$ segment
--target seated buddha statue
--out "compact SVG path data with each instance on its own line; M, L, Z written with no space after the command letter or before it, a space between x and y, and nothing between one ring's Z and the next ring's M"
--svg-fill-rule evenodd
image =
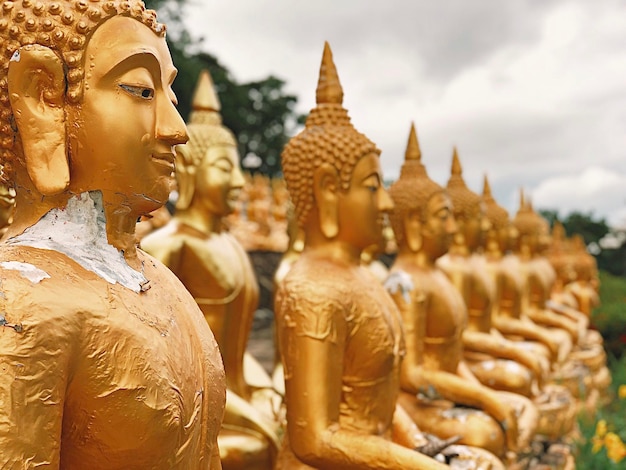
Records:
M555 281L550 294L550 298L553 302L575 309L579 309L578 301L574 295L566 289L567 285L576 280L576 273L573 264L573 258L571 255L571 241L567 239L564 227L558 220L555 220L552 230L550 248L546 251L546 256L553 268L556 276Z
M600 305L600 299L596 287L597 265L594 257L588 252L583 238L580 235L576 234L571 237L571 252L570 250L571 264L574 276L572 280L565 286L565 291L570 294L576 299L579 311L585 314L586 318L590 318L593 310Z
M454 148L451 176L447 185L447 192L451 200L455 218L459 228L447 253L437 261L438 265L448 276L461 294L467 307L468 324L463 333L464 356L471 370L482 383L494 389L506 391L530 397L533 380L539 378L543 372L541 365L534 355L517 344L504 338L492 325L492 315L499 293L495 280L490 274L487 262L482 250L486 231L490 226L489 220L485 215L485 207L480 196L469 189L464 182L458 154ZM527 407L532 410L530 402Z
M142 244L143 249L168 266L187 288L200 308L218 343L223 359L228 391L225 416L219 438L223 469L272 469L277 449L276 429L272 420L271 403L255 405L255 389L246 381L244 363L247 342L258 300L258 285L247 253L224 227L223 218L229 214L243 184L235 138L230 131L221 125L220 104L208 71L202 71L193 97L192 112L188 125L189 143L176 148L176 171L179 195L175 215L167 225L144 238ZM264 380L270 386L269 376Z
M586 349L588 331L581 312L576 312L548 302L556 276L554 270L544 255L549 243L549 228L547 222L534 211L531 204L522 197L519 210L513 221L520 235L519 251L520 265L529 287L523 303L523 312L535 322L550 329L553 336L558 337L562 344L567 347L566 353L560 354L561 367L554 371L552 380L566 385L574 397L583 398L587 408L593 409L596 405L599 396L610 382L610 375L604 365L605 357L601 347L593 346L584 353L580 350L582 346ZM578 343L578 349L574 348Z
M407 351L400 378L402 392L398 401L423 431L446 438L460 434L462 443L484 448L499 456L504 456L507 449L514 451L526 445L533 425L518 417L515 407L499 393L481 384L468 367L463 357L464 346L462 336L468 322L466 309L462 296L445 274L436 264L436 260L445 254L457 230L450 199L443 188L429 178L423 165L414 127L412 127L400 178L389 189L395 205L390 217L398 246L398 254L386 283L400 309L405 329Z
M384 187L379 161L380 152L370 140L354 128L342 103L343 93L328 44L325 44L316 96L316 107L309 113L304 130L290 140L282 154L282 166L287 188L294 206L294 213L306 241L304 250L278 286L275 304L278 337L285 378L287 426L276 468L282 470L341 468L360 469L438 469L446 466L414 450L421 442L396 412L400 366L404 351L403 331L397 309L383 287L360 262L361 252L378 239L384 215L393 205Z
M486 234L484 253L490 273L497 284L498 294L494 307L492 318L492 325L502 334L506 337L514 340L531 351L539 358L543 357L551 363L558 358L559 345L551 335L551 331L536 324L522 313L522 304L527 288L526 279L523 275L518 257L511 252L512 248L516 246L519 238L518 233L510 220L508 212L494 200L488 180L485 175L483 194L483 202L485 206L485 214L489 221L490 227Z
M15 188L16 205L13 219L0 244L0 274L2 281L0 332L0 468L169 469L221 469L217 441L225 399L225 378L217 344L198 306L179 280L161 263L135 247L135 220L165 204L173 184L174 147L187 141L186 127L176 109L171 85L176 73L165 39L165 28L139 0L24 2L4 2L0 39L4 52L0 59L0 156L5 182Z
M494 309L492 324L499 332L531 352L538 358L542 359L543 369L538 381L533 389L532 399L539 411L540 418L537 432L552 440L561 438L573 429L577 404L566 388L547 383L550 370L558 366L554 362L558 352L558 346L550 336L550 331L535 324L521 315L521 306L525 285L517 258L507 253L512 240L518 237L506 210L497 204L492 194L488 179L485 175L483 194L483 202L485 206L485 214L491 225L486 235L485 256L490 274L498 285L499 294Z
M4 233L12 221L15 204L15 190L11 187L9 185L0 183L0 235Z

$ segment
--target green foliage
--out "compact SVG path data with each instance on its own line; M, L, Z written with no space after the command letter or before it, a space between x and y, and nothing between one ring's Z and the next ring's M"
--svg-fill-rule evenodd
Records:
M605 342L605 348L610 353L617 357L621 356L626 345L626 279L619 277L613 276L606 272L600 270L600 291L601 305L593 311L591 322L594 327L602 334Z
M581 416L579 422L582 438L579 442L577 449L576 466L577 470L620 469L626 468L626 459L616 463L608 458L606 446L594 453L593 444L598 421L605 420L607 425L607 431L616 433L621 438L622 442L626 442L626 399L618 397L618 389L620 385L626 384L626 355L619 360L611 359L609 363L613 379L610 391L612 398L609 404L599 409L594 417Z
M182 24L180 12L187 0L146 0L146 6L158 10L160 19L167 22L169 34L168 41L173 61L179 72L173 88L179 102L178 109L184 119L188 119L196 82L202 69L208 69L214 82L222 107L221 113L224 125L233 131L238 140L239 152L242 158L249 154L257 155L261 160L261 166L253 170L272 176L281 174L280 155L284 146L299 124L303 122L304 117L295 112L297 97L284 92L285 81L271 75L263 80L245 83L238 83L216 57L206 52L198 52L201 40L194 40Z
M597 243L609 232L609 228L604 218L599 219L595 219L592 212L584 213L574 211L562 220L562 223L569 237L574 234L578 234L583 237L586 244Z

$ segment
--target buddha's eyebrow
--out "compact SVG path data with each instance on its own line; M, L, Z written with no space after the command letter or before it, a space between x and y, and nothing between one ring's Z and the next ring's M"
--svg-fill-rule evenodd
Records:
M148 50L144 49L124 57L111 68L102 78L111 78L111 76L119 75L129 70L141 67L145 65L145 61L152 62L152 65L160 69L160 62L154 53ZM156 77L160 82L160 75Z

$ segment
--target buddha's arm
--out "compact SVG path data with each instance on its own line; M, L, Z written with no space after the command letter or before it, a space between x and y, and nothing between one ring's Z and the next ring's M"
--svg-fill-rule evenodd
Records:
M570 336L574 342L577 342L578 334L577 326L570 320L560 315L545 309L531 308L525 312L528 317L535 322L544 325L565 330Z
M345 326L333 321L334 325L326 325L337 333L332 338L311 334L298 334L294 331L282 331L281 346L285 367L288 430L291 447L296 456L305 463L319 469L351 469L355 470L374 469L402 470L407 469L443 469L447 467L425 456L375 435L352 431L341 427L339 423L339 409L342 392L343 357ZM319 312L310 312L313 316ZM392 397L377 397L383 399Z
M529 340L537 341L545 345L550 351L552 355L552 359L556 358L558 354L559 346L545 329L528 321L522 321L518 319L509 317L495 316L492 321L495 328L502 333L506 335L517 335Z
M228 388L223 424L252 430L266 438L274 454L278 452L278 438L275 432L266 422L259 412L249 403Z
M402 388L411 393L417 393L432 387L442 397L455 403L480 409L493 417L502 427L506 434L509 447L515 449L517 438L517 422L514 411L511 407L501 401L496 393L483 385L477 384L453 374L446 372L429 370L419 367L406 372L403 376L406 381L402 383Z
M32 286L27 286L22 295L31 296L24 304L28 304L29 312L22 313L4 305L6 322L0 329L0 468L40 468L59 469L64 402L69 377L72 368L71 359L78 356L74 346L80 337L74 322L46 310L32 300L33 292L27 293Z
M463 332L463 341L465 349L485 353L495 357L513 360L529 368L539 379L542 375L543 371L540 363L531 353L522 349L513 342L505 339L495 337L486 333L470 331L467 330Z
M392 437L394 442L408 448L413 449L424 444L425 439L423 434L419 430L415 423L408 414L401 406L397 404L394 413L392 425Z
M572 321L577 323L579 328L583 331L587 330L589 325L589 319L586 314L581 311L571 308L550 300L546 301L546 307L555 312L564 316Z
M222 470L219 448L217 443L213 444L213 449L210 463L209 470Z

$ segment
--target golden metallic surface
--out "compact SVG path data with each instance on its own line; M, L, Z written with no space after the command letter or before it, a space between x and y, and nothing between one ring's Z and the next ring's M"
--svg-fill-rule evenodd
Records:
M208 71L202 71L193 98L193 109L188 128L190 139L186 145L177 147L177 175L179 194L176 213L168 224L144 238L142 248L168 266L187 288L199 306L219 345L224 364L228 394L223 426L219 439L223 469L272 469L277 451L278 443L271 401L266 401L261 409L255 409L254 389L246 380L244 372L244 356L254 313L258 304L258 286L249 258L243 248L224 227L224 218L231 213L244 182L240 168L235 139L231 132L221 125L220 106Z
M450 200L445 191L428 177L421 161L414 127L412 126L404 164L399 179L389 189L395 204L391 219L398 243L398 254L386 284L400 309L406 333L407 355L402 365L400 402L422 430L446 438L461 434L462 442L487 449L498 455L503 455L506 448L518 449L518 421L513 408L502 401L494 391L482 385L469 371L464 361L462 335L468 321L463 298L443 272L435 264L436 260L446 253L457 230Z
M535 324L521 313L522 299L526 285L520 267L519 259L511 254L506 254L517 234L513 229L507 211L497 204L492 195L487 177L485 175L483 194L483 200L491 226L486 235L485 258L487 269L499 288L498 300L494 307L493 324L497 331L514 338L517 343L541 361L541 370L537 371L537 381L534 385L532 398L539 411L538 433L555 440L570 432L574 426L576 411L576 402L568 391L563 387L545 384L549 377L549 370L558 366L553 360L557 357L558 347L550 335L550 331Z
M372 142L354 129L341 102L343 95L328 43L324 49L317 95L317 106L310 113L304 130L289 142L282 154L283 169L288 190L295 206L295 215L304 232L305 248L280 284L276 298L276 318L285 378L287 417L287 430L278 459L277 469L337 468L366 469L430 469L447 467L411 449L423 443L406 431L395 438L404 445L392 442L394 415L399 388L399 371L404 349L403 333L397 309L384 289L368 270L360 265L361 252L376 241L382 229L382 216L392 208L392 202L384 188L377 150ZM397 425L396 431L409 428Z
M15 135L1 141L4 172L17 189L14 219L0 246L1 291L0 302L0 468L120 469L124 468L183 469L221 469L216 441L225 402L225 378L217 344L193 298L167 268L135 247L135 220L164 204L172 184L174 146L187 140L185 125L176 111L170 86L176 72L163 35L164 29L139 1L90 2L87 11L81 2L59 0L55 2L12 2L13 12L5 16L15 34L0 30L2 50L15 51L6 68L0 68L1 93L11 97L1 115L5 122L15 120L15 124L1 129ZM31 23L16 20L36 15L50 32L22 30ZM67 41L50 41L50 35Z
M464 182L457 150L453 153L452 174L447 186L451 199L459 229L447 254L438 260L438 265L447 275L462 295L467 307L469 322L463 334L465 357L469 367L482 383L494 389L512 392L529 397L534 378L540 378L543 372L540 362L530 353L517 344L502 337L492 325L493 312L499 296L499 281L491 275L483 249L487 232L492 228L490 219L486 213L486 207L480 195L471 191Z

